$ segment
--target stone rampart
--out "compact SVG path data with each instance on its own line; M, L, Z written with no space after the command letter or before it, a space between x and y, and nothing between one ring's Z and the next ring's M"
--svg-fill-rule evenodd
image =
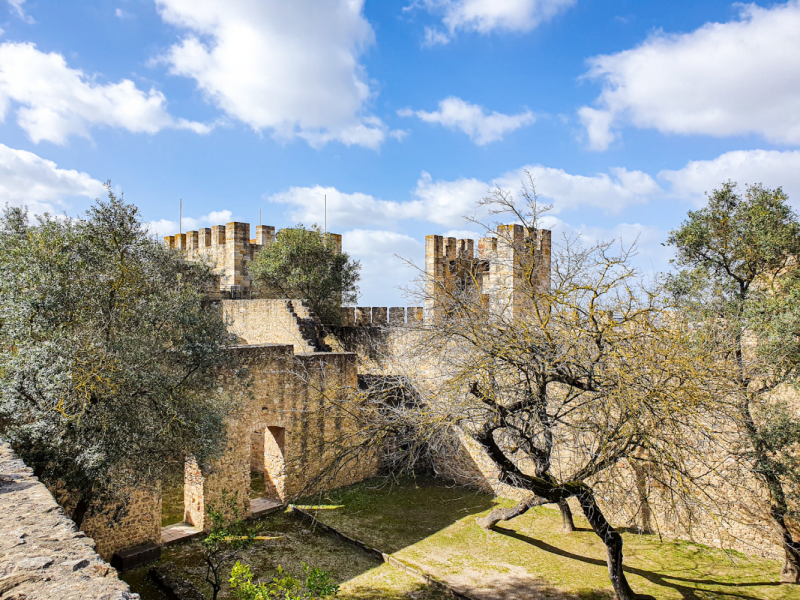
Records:
M221 300L223 316L228 325L228 330L239 338L240 344L289 344L294 346L296 354L316 351L312 340L301 327L303 317L297 310L303 311L301 300L268 299L260 299L246 300Z
M15 457L7 443L0 441L0 566L0 598L24 600L138 600L138 594L131 593L128 585L119 579L116 572L94 550L94 542L75 526L45 487L20 460Z

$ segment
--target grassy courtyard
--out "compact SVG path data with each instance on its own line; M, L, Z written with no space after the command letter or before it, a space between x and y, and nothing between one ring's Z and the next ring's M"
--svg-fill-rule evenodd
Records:
M471 589L479 596L489 598L573 598L596 599L612 597L605 559L605 547L583 518L576 514L577 532L560 534L560 513L555 509L542 507L499 526L496 531L486 532L474 523L475 515L487 513L495 501L489 497L463 488L448 488L431 481L408 482L399 486L380 485L373 480L326 495L322 509L312 511L320 520L459 587ZM627 576L636 593L659 599L705 598L724 599L781 599L800 598L800 588L778 585L779 562L729 554L696 543L660 541L657 536L623 533Z
M560 534L560 514L554 509L542 507L486 533L473 520L500 503L488 495L430 480L406 481L401 484L372 480L305 501L303 505L323 522L423 570L479 598L498 600L525 598L576 599L612 599L605 560L605 548L581 517L576 514L576 533ZM657 536L624 533L626 570L632 587L644 598L669 599L757 599L771 600L800 598L799 588L777 585L780 563L724 552L689 542L660 542ZM433 600L446 597L417 579L283 512L260 519L261 535L273 538L261 541L241 557L259 578L270 578L278 565L299 576L302 561L329 571L342 586L339 597L348 600L382 598ZM199 561L199 543L194 541L166 548L162 561L175 561L202 592L210 591L202 582L204 570ZM124 575L147 600L161 600L163 596L144 581L144 571Z

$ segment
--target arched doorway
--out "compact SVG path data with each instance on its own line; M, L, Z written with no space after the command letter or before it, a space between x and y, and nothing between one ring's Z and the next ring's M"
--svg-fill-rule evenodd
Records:
M284 453L285 441L285 428L274 426L265 426L257 429L253 432L251 439L251 489L254 493L250 496L265 498L283 503L285 495L285 478L286 474Z

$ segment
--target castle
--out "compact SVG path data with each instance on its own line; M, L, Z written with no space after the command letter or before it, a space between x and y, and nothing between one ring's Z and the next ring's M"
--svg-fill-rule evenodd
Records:
M425 268L426 302L424 307L342 307L343 325L335 333L324 327L301 299L259 298L246 268L261 249L276 241L275 227L258 225L255 239L250 239L250 224L235 222L164 238L165 246L185 253L188 260L208 260L219 277L219 285L207 292L210 299L218 303L230 330L240 342L227 351L237 354L247 373L247 382L234 373L221 382L228 394L238 400L242 409L228 424L228 443L222 457L208 465L200 465L191 457L186 461L184 483L184 521L198 530L209 528L206 507L221 500L223 492L235 494L241 514L253 514L310 490L330 454L327 442L356 425L347 419L324 414L324 399L358 388L359 378L392 375L392 365L376 362L364 346L351 342L354 332L380 338L387 349L403 344L410 325L446 316L439 294L446 289L471 290L495 316L512 318L525 308L525 295L516 293L523 277L537 289L550 287L551 233L539 229L528 239L521 225L500 225L495 236L474 241L434 235L426 236ZM104 557L134 546L161 544L161 500L158 491L137 490L132 494L126 517L112 525L104 514L87 517L82 528L96 541L99 554ZM460 440L460 466L440 465L439 472L465 484L477 485L498 495L514 495L496 479L496 467L471 440ZM768 535L748 530L723 538L716 523L698 524L692 536L710 545L737 544L739 539L747 542L739 548L777 556L777 547ZM328 487L347 485L377 474L382 460L377 453L325 480ZM267 490L265 499L249 500L250 472L263 472ZM519 248L526 248L534 263L527 266ZM660 519L663 532L670 532L668 518ZM341 252L341 235L329 234ZM640 506L632 507L621 512L636 515Z

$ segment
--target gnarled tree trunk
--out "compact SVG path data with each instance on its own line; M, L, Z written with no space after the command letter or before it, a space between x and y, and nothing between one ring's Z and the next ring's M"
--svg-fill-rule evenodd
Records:
M611 581L617 600L634 600L636 596L628 583L623 570L623 541L620 535L607 521L597 505L592 493L588 489L577 495L584 514L595 532L603 541L607 548L607 562Z
M525 513L530 509L534 507L543 505L549 503L546 499L538 497L534 497L523 501L512 507L500 509L495 509L488 515L484 517L476 518L477 524L485 529L489 529L501 521L506 521L512 519Z

